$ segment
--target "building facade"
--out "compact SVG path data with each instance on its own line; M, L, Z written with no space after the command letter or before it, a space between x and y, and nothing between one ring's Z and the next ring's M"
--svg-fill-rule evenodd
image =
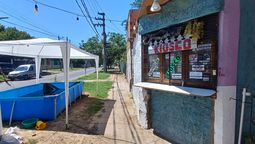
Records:
M204 143L230 144L237 143L237 139L239 127L240 111L240 102L235 99L241 96L241 91L248 83L242 78L248 76L246 79L252 78L251 72L254 67L251 63L253 57L251 56L254 51L254 35L250 34L246 35L249 26L249 30L253 30L251 17L254 16L254 10L251 10L251 5L255 3L250 1L240 3L240 0L205 0L202 2L198 0L172 0L162 5L162 10L158 13L145 12L148 7L148 1L143 1L138 20L138 31L133 42L133 54L132 52L134 83L132 91L139 123L143 128L153 128L155 133L163 137L171 142L195 144ZM244 74L240 67L247 69L249 64L250 69ZM248 131L248 124L244 123L244 133ZM249 90L252 90L251 79ZM253 118L246 114L246 118ZM247 53L248 48L251 53Z
M133 68L132 70L133 60L132 56L133 50L133 43L135 36L135 32L137 31L133 28L136 28L134 27L137 21L139 11L134 9L129 11L128 17L126 25L127 35L127 55L126 72L126 78L129 84L129 87L130 91L131 91L133 83Z

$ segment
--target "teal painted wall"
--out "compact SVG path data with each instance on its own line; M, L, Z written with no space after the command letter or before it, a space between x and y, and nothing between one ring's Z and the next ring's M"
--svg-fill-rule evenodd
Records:
M238 66L237 87L237 96L236 119L236 143L237 141L239 129L240 115L241 104L242 92L242 88L247 87L249 92L251 92L253 97L255 97L255 42L255 8L254 10L255 5L255 1L253 0L240 0L240 5L241 13L240 20L240 37L239 41L238 62ZM254 136L255 134L255 105L253 101L252 105L247 103L245 109L243 134L249 134L250 132L250 124L251 126L251 131ZM252 115L250 118L251 110L251 105L253 108ZM249 97L247 101L251 100Z
M153 90L151 92L151 103L150 107L151 115L151 123L155 133L165 138L171 142L183 144L213 144L213 136L214 130L213 132L214 114L214 100L210 98L197 97L181 95L165 92Z
M165 28L169 26L185 22L196 18L201 17L218 12L219 12L223 9L224 5L224 0L172 0L163 6L161 12L156 14L146 15L142 16L139 20L139 34L143 34L151 32Z

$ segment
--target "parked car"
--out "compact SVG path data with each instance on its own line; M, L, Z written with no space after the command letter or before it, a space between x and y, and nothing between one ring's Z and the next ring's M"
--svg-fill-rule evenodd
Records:
M29 79L35 77L36 73L35 65L33 64L27 64L25 65L21 65L17 67L14 71L9 72L8 77L10 80L19 79Z
M1 71L6 75L8 75L8 73L14 70L13 65L11 64L0 64L0 71Z

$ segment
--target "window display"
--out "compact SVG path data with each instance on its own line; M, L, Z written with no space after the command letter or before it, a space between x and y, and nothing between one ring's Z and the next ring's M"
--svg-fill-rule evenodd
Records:
M143 75L143 80L151 82L179 85L200 87L211 88L215 88L216 82L217 77L215 68L217 65L217 21L218 17L217 13L212 15L208 16L189 21L185 23L169 27L160 31L144 35L143 38L144 49L143 52L143 70L145 75Z

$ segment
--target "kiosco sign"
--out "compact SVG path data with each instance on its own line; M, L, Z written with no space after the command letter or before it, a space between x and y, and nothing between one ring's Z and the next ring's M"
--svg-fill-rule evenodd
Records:
M160 44L154 45L149 47L149 54L166 53L174 51L179 51L188 50L192 49L197 48L197 43L193 41L191 41L193 40L189 38L187 39L171 40L167 42L163 43L158 43Z

